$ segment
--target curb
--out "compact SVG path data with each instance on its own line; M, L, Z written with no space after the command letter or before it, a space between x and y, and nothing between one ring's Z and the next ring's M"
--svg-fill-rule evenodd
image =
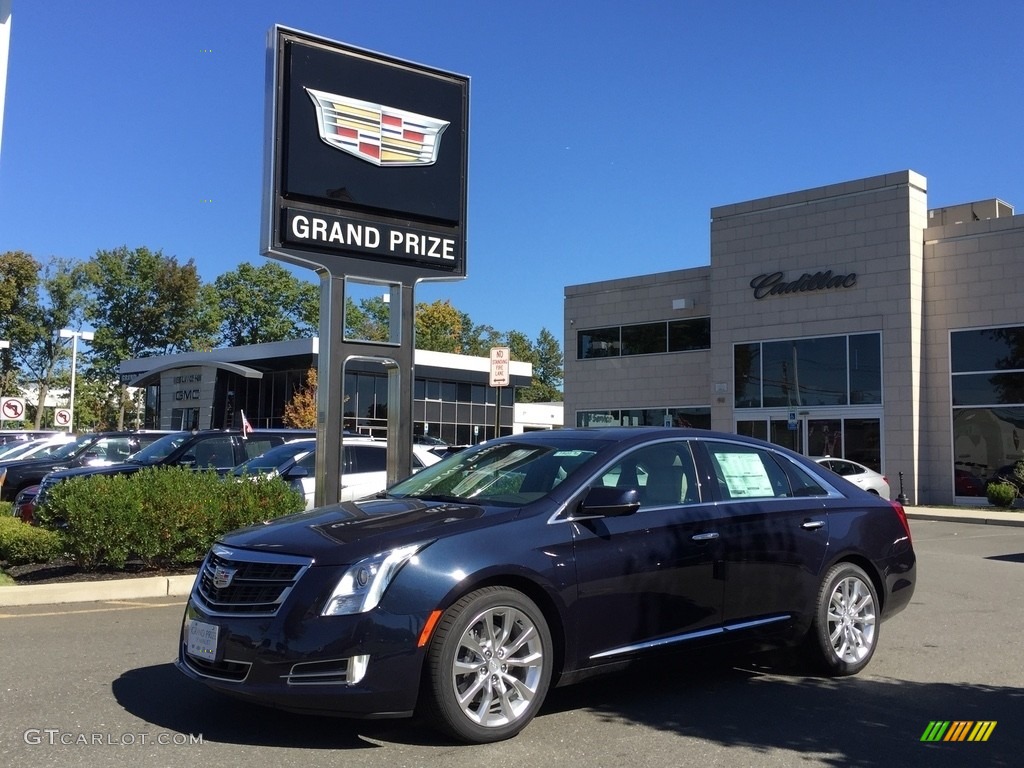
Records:
M908 519L926 520L967 524L975 524L996 525L1016 527L1024 527L1024 512L1006 512L994 510L976 510L966 511L962 509L950 508L944 508L938 509L904 507Z
M88 602L174 596L187 596L191 591L196 575L163 576L84 582L26 585L0 588L0 605L5 607L65 603Z

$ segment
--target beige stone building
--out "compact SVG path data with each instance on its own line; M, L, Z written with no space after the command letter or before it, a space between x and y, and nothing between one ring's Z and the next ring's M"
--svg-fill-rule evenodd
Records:
M929 211L926 178L911 170L712 208L710 266L565 287L565 425L684 424L760 437L810 455L845 456L887 474L895 497L902 489L911 504L977 503L987 481L1024 456L1024 263L1024 219L1001 201L993 199Z

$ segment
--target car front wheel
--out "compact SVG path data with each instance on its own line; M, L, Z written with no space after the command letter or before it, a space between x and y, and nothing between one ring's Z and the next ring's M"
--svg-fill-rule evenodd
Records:
M487 587L468 594L451 606L441 618L428 648L424 713L437 726L458 740L471 743L489 743L509 738L520 732L537 713L546 695L551 678L552 646L550 631L540 609L522 593L506 587Z
M879 605L876 590L869 576L859 567L851 563L838 563L828 570L824 578L818 596L815 615L807 640L807 646L814 660L822 671L831 676L843 676L856 674L868 664L877 645L879 625L878 615Z

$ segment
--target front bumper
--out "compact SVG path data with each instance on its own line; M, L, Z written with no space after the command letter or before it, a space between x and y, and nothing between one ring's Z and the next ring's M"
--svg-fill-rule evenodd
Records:
M415 709L424 653L416 644L427 616L390 614L379 607L362 615L322 617L319 609L337 581L336 568L310 568L274 615L246 616L213 611L193 591L182 622L176 666L182 673L222 693L285 710L351 717L399 717L411 715ZM204 649L189 653L189 634L197 621L205 637Z

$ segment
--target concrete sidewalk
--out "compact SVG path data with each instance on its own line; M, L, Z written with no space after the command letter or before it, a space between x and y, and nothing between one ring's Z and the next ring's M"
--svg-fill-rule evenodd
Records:
M78 582L0 586L0 607L26 606L30 605L125 600L157 597L178 596L185 597L190 593L196 575L175 575L177 576L145 577Z
M146 577L84 582L6 586L0 588L0 606L19 606L135 599L154 597L180 596L184 598L190 593L195 579L195 575L179 575L166 577ZM1005 511L994 508L918 507L907 506L906 511L910 519L931 520L979 524L1024 526L1024 511Z

